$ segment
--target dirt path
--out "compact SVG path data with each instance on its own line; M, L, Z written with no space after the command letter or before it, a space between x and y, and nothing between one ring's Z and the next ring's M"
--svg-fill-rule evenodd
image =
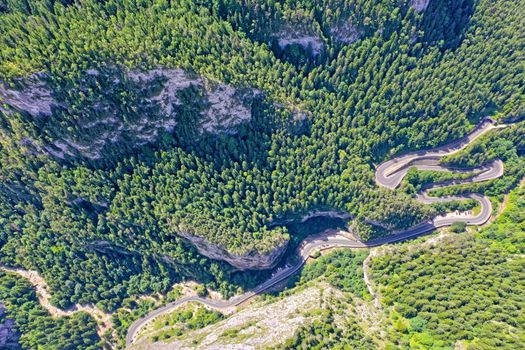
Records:
M6 272L14 273L28 280L35 287L37 297L41 305L54 317L70 316L78 312L85 312L91 315L98 322L97 332L102 339L106 331L113 329L111 319L111 314L106 313L95 306L91 304L79 305L81 304L75 304L71 307L69 309L63 310L51 304L51 295L49 291L50 289L45 280L40 276L38 272L31 270L26 270L18 268L13 268L2 265L0 265L0 269Z
M509 201L509 193L506 193L504 196L503 200L498 207L497 211L494 216L494 220L495 219L501 215L503 213L507 206ZM525 177L521 179L521 180L515 188L520 188L523 186L525 186Z
M381 309L381 305L378 298L377 293L374 292L373 286L370 277L370 269L369 264L371 259L377 255L377 249L371 249L368 256L367 257L363 262L363 278L369 292L373 299L374 306L378 309Z

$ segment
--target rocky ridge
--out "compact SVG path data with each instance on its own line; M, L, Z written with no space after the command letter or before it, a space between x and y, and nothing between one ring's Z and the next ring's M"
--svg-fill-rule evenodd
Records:
M321 52L324 47L324 44L320 37L313 35L302 35L299 33L288 32L284 32L279 35L278 43L280 48L284 49L288 46L296 44L301 46L305 49L311 48L313 56L317 56Z
M0 111L10 116L15 112L22 112L24 118L38 126L37 134L21 136L21 146L31 153L47 154L60 159L72 158L101 159L111 154L110 148L128 147L135 148L157 141L164 133L172 134L181 120L181 108L191 107L197 134L191 137L197 137L204 133L234 133L237 125L251 121L251 106L254 100L263 96L258 90L247 88L238 88L203 77L178 68L173 69L159 68L147 72L135 71L121 71L109 69L88 69L80 80L79 87L70 89L66 92L54 89L45 73L35 74L28 78L18 80L12 85L0 82ZM197 98L190 102L181 100L188 88ZM123 95L130 95L130 102L118 99ZM83 106L75 106L76 101L83 101Z
M193 235L184 231L177 231L177 234L184 238L193 244L199 253L212 259L225 261L240 270L245 270L256 269L260 270L274 268L286 250L288 244L288 240L284 240L272 250L268 253L264 254L255 250L242 254L238 254L230 252L228 250L201 237Z

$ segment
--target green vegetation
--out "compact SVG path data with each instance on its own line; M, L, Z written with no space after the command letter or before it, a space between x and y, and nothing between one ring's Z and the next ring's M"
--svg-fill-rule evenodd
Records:
M480 232L480 237L490 242L493 246L497 246L513 254L523 254L525 251L525 184L523 181L521 186L508 194L508 201L504 212L498 217L497 221Z
M347 317L343 324L337 325L334 319L334 311L330 309L323 311L319 320L315 320L309 325L301 327L294 336L285 342L279 349L356 349L372 349L376 346L372 341L357 324L356 318L351 317ZM344 310L338 310L339 313L344 314Z
M370 349L376 347L372 340L359 323L357 317L350 312L349 305L345 302L338 302L331 300L327 307L315 313L315 319L299 328L294 335L278 348L283 349ZM314 280L324 280L345 293L350 304L355 297L362 298L368 298L369 296L366 285L363 279L363 262L367 255L367 251L336 250L320 257L305 266L299 276L295 277L291 284L300 286ZM286 295L290 291L286 291L282 294Z
M457 210L461 212L467 211L472 209L474 213L477 207L479 210L479 202L475 200L471 199L467 199L465 200L457 201L443 202L433 203L432 205L436 210L437 212L442 213L448 213Z
M241 341L246 338L250 338L250 334L244 333L246 334L238 334L242 331L251 327L255 325L255 322L249 322L233 328L226 329L223 333L219 335L219 337L236 339L237 341Z
M410 168L407 174L403 180L401 186L402 189L409 194L414 194L420 191L425 189L428 185L449 180L466 179L473 176L477 174L477 172L465 173L457 173L442 171L435 171L419 170L415 168Z
M525 122L519 122L507 128L493 130L476 141L461 151L445 157L442 162L448 166L460 168L470 168L485 164L496 159L502 160L504 164L504 172L501 178L487 182L459 185L431 190L429 194L433 196L440 196L471 192L482 193L496 198L501 201L504 194L514 187L525 175L525 126ZM423 189L430 184L455 179L463 179L473 176L476 172L462 173L452 173L433 171L419 171L413 168L408 173L402 184L402 189L409 194L413 194ZM442 213L457 210L463 211L475 208L477 202L472 200L438 203L431 205L437 212Z
M337 250L335 252L319 257L311 263L306 264L300 274L293 278L297 280L299 284L303 284L311 280L321 277L333 286L346 292L350 292L362 298L369 293L363 280L363 272L362 268L363 262L367 255L366 251Z
M125 348L125 339L128 329L134 321L144 316L151 311L168 303L180 299L183 295L181 286L177 285L169 291L159 301L152 298L140 298L132 297L124 299L122 306L113 313L112 318L112 324L117 333L118 344L121 348Z
M514 160L525 152L525 123L521 122L506 128L493 130L489 133L483 136L461 151L443 158L442 162L457 167L469 167L478 166L481 164L485 164L494 159L500 159L505 161L506 166L509 161Z
M465 231L466 229L466 223L464 222L455 222L450 226L450 230L455 233L460 233Z
M113 326L117 333L117 336L119 341L117 345L121 348L125 348L125 339L128 329L134 321L144 316L149 312L158 307L160 307L152 300L141 300L137 302L133 302L127 299L123 303L123 307L118 309L112 316L112 322Z
M375 282L379 284L384 304L389 311L388 338L397 348L452 348L458 341L466 344L468 349L517 349L525 346L525 320L522 311L525 306L523 295L524 261L525 241L525 200L525 190L523 186L511 193L507 209L497 221L479 233L448 236L432 246L403 246L390 253L372 260L371 266Z
M182 336L188 331L202 328L219 321L223 319L223 315L219 312L207 310L203 306L189 305L163 316L156 318L152 325L148 327L146 331L153 342L162 341L167 341L173 338Z
M179 233L202 238L232 255L264 255L294 239L283 223L316 211L333 210L353 214L355 231L365 240L388 232L372 228L367 222L376 221L398 230L432 217L439 209L421 205L405 192L380 189L374 183L374 165L398 152L434 147L463 135L487 114L518 120L525 111L522 20L525 0L456 0L432 1L425 13L410 8L410 1L361 0L285 1L251 0L166 0L106 1L0 0L0 260L3 264L37 270L49 283L55 305L66 308L73 303L96 303L101 309L114 311L137 295L168 292L174 282L192 278L226 295L259 282L266 273L237 272L228 264L203 257ZM448 159L469 166L496 156L503 158L508 175L494 182L445 191L475 190L492 195L503 195L523 176L523 122L479 150L469 150L470 160ZM236 89L235 101L251 112L251 119L221 133L203 131L203 113L211 103L205 92L219 83ZM131 75L156 69L180 69L188 79L203 80L178 90L168 109L156 100L166 81L160 76L147 83L134 80ZM54 102L49 115L31 114L8 96L15 91L45 96L21 99L32 108L45 108L46 96ZM314 45L279 45L294 30L293 37L314 37L320 46L317 54ZM122 317L119 332L148 305L135 314ZM78 146L71 154L61 151L67 143ZM247 98L244 91L261 91L259 97ZM113 140L112 133L121 128L124 135ZM353 289L353 280L342 286Z
M96 332L96 323L87 313L77 313L72 316L66 317L53 318L39 303L35 291L29 283L14 275L0 271L0 299L7 310L5 317L14 319L17 328L21 334L19 341L20 346L24 349L64 349L93 350L101 348L102 343Z
M484 164L498 158L504 162L504 173L502 177L488 182L482 182L473 184L454 186L431 191L431 194L437 196L465 192L473 192L484 193L490 196L494 196L501 200L504 194L509 192L525 175L525 122L520 122L507 128L499 130L495 130L477 140L462 151L444 158L443 162L456 167L471 167L475 164Z

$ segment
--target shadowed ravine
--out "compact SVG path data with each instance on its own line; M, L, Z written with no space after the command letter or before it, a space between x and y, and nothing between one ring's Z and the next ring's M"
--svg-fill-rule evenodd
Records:
M136 321L129 327L126 339L127 347L132 344L140 330L158 316L168 312L188 302L199 302L211 308L222 310L238 306L256 295L261 293L299 271L309 257L312 252L336 247L359 248L369 248L413 238L432 231L440 227L449 226L456 222L464 222L470 225L482 225L488 221L492 212L492 207L489 199L481 194L473 193L437 198L428 196L429 190L465 183L470 183L486 181L500 177L503 173L503 163L499 160L474 168L461 170L448 167L438 164L443 157L459 151L463 149L479 137L492 129L506 127L506 125L496 125L493 120L486 118L472 131L464 137L451 143L431 150L408 153L384 162L378 166L375 175L376 182L379 186L394 189L399 185L409 169L413 167L422 170L432 170L463 173L468 172L478 172L470 178L459 180L454 180L433 184L417 194L417 199L423 203L430 203L457 200L474 199L480 203L481 209L477 215L466 215L456 216L450 215L438 216L429 221L421 223L408 229L365 242L355 240L332 233L305 239L297 251L298 263L279 272L247 293L225 300L216 300L194 296L186 297L154 310L144 317Z

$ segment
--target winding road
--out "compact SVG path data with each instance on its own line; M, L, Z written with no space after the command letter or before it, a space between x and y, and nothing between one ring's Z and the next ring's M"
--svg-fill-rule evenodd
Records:
M432 150L427 151L411 152L384 162L377 167L375 175L376 183L380 186L391 189L395 189L412 166L420 170L431 170L461 173L474 173L471 177L459 180L452 180L433 184L417 194L417 199L424 203L431 203L457 200L474 199L480 203L481 209L477 215L450 215L438 216L431 220L385 237L362 242L338 235L329 235L305 239L298 250L299 263L280 271L252 290L246 293L227 300L217 300L195 296L189 296L170 303L151 312L142 318L137 320L129 327L126 338L126 345L130 346L135 340L140 330L154 320L157 316L167 313L188 302L197 302L214 309L223 310L237 306L298 272L313 252L337 247L358 248L369 248L413 238L441 227L449 226L456 222L464 222L470 225L482 225L488 221L492 212L491 201L483 195L474 193L445 197L429 197L428 192L433 189L459 184L486 181L500 177L503 173L503 163L499 160L472 169L458 169L441 166L440 161L443 157L463 149L479 137L492 129L506 127L506 125L496 125L493 120L486 118L472 131L464 137L456 141Z

